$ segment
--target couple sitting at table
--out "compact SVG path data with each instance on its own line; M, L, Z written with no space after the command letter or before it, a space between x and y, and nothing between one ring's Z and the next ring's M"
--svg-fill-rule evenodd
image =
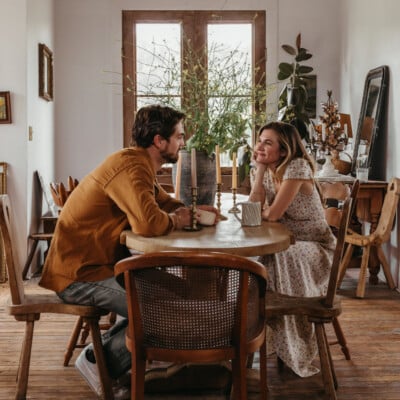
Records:
M164 163L177 161L179 149L184 146L183 113L164 106L148 106L138 110L132 132L132 146L112 154L98 167L84 178L68 199L59 217L40 283L44 287L55 291L65 302L98 306L124 317L103 336L105 356L111 377L117 379L131 368L131 356L125 345L125 334L127 310L126 293L114 278L113 267L116 262L131 254L120 243L120 232L129 227L136 233L146 236L163 235L190 224L190 209L171 197L157 184L156 173ZM288 294L310 296L323 294L330 272L325 266L330 264L335 242L325 221L321 203L313 179L313 166L303 147L297 130L289 124L273 123L262 128L255 150L256 171L250 199L269 203L263 211L263 219L280 220L292 230L297 240L288 250L273 256L262 257L270 275L272 288ZM290 317L286 317L272 327L273 348L284 362L302 377L317 372L309 365L317 352L309 323ZM96 393L102 393L93 352L90 345L80 353L75 365ZM199 206L199 208L218 213L217 209L211 206Z

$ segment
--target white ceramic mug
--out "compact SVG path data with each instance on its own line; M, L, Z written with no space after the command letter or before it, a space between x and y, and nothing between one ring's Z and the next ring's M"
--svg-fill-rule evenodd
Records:
M261 202L253 202L247 201L243 202L237 203L237 205L242 207L242 219L235 213L235 217L240 221L242 226L257 226L261 225L262 218L261 217Z
M201 225L211 226L215 224L216 218L216 214L213 212L205 210L199 209L197 211L199 216L198 221Z

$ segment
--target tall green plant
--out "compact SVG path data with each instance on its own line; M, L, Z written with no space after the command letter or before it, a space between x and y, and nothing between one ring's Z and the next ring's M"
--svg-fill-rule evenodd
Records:
M308 60L313 56L301 44L301 33L296 36L295 47L285 44L281 46L284 51L293 57L292 63L285 62L281 62L278 67L278 81L287 81L280 94L278 104L278 118L284 122L302 124L309 124L310 120L306 111L305 106L308 100L306 84L310 74L313 70L313 67L301 64L301 62Z

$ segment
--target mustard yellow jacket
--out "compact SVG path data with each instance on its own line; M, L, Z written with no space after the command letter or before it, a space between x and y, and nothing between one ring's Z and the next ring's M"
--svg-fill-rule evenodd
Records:
M66 202L59 216L40 282L41 286L59 292L75 281L99 281L113 276L113 266L120 259L130 255L127 249L120 242L120 235L123 230L131 228L133 232L145 236L158 236L168 234L173 228L173 220L169 213L184 205L170 196L157 184L156 175L147 152L141 148L131 147L112 154L99 166L85 177L73 191Z

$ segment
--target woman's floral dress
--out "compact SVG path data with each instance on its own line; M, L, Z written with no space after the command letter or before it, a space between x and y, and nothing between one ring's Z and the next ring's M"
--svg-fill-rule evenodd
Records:
M287 295L310 297L322 295L326 293L334 251L336 243L336 239L326 221L318 190L314 184L314 189L311 195L298 193L280 221L291 230L295 238L295 244L290 246L287 250L273 255L264 255L259 260L268 268L269 284L271 289ZM311 364L317 354L317 345L313 326L308 322L306 317L285 316L269 323L268 345L270 351L275 351L278 357L297 374L302 377L308 377L320 371ZM290 162L283 176L283 180L298 179L313 180L313 172L305 159L297 158ZM273 178L267 169L264 179L264 184L266 191L266 202L271 204L276 194Z

